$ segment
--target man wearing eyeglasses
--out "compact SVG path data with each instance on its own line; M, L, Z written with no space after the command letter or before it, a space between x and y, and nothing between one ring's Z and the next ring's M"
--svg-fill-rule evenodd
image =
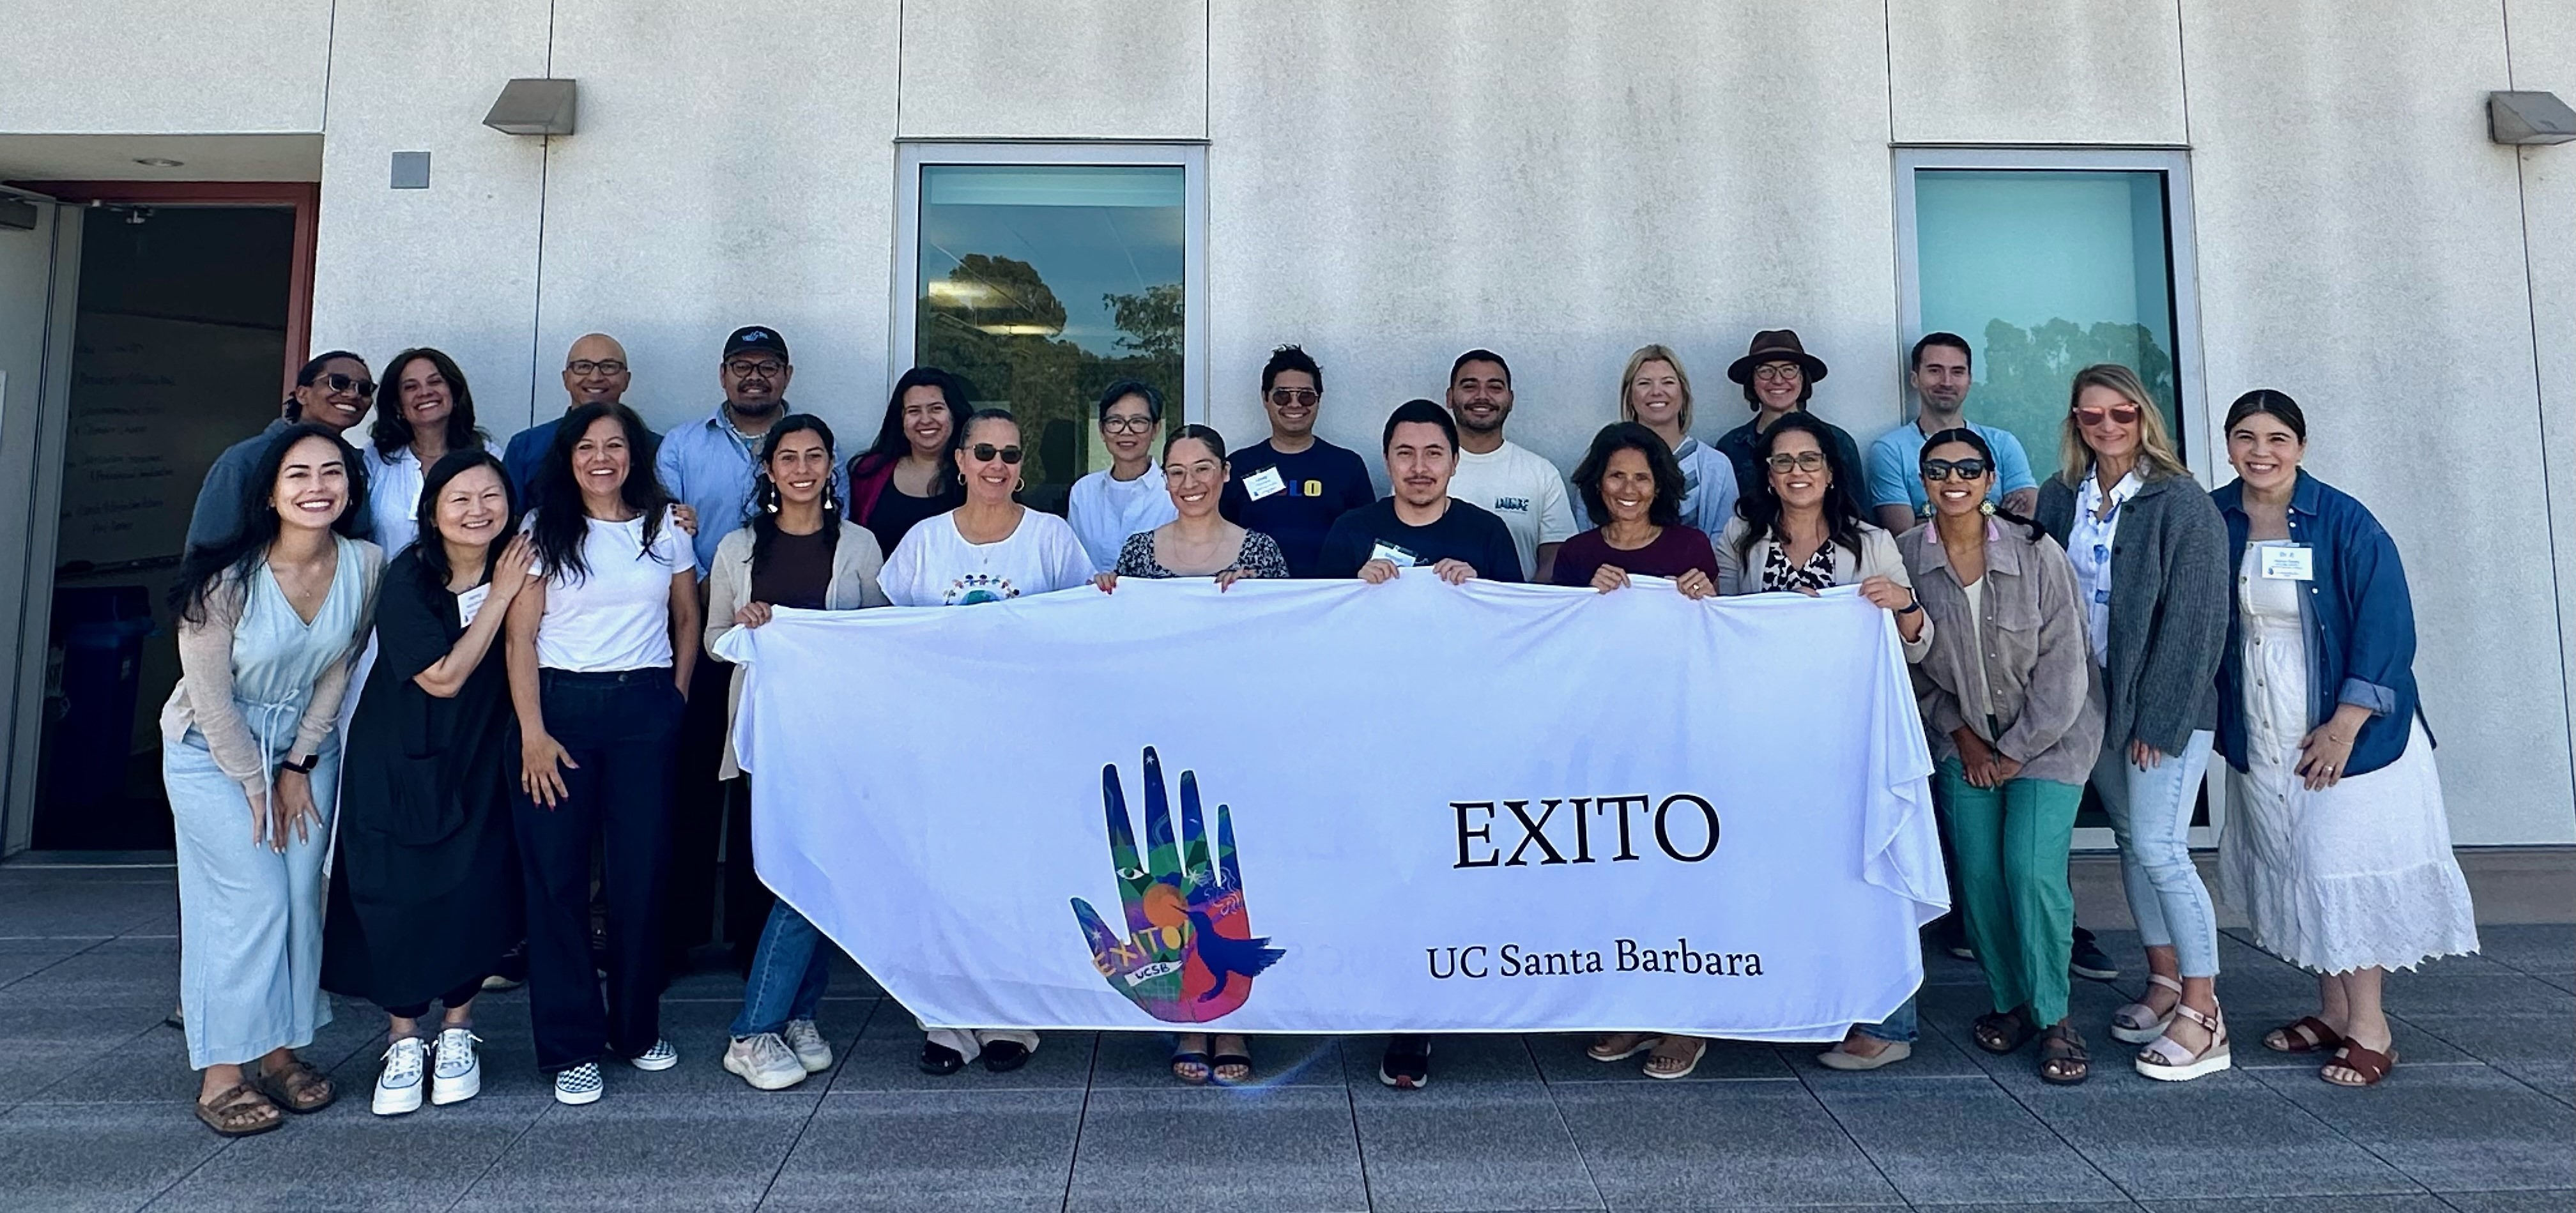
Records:
M621 403L633 379L626 351L612 336L593 332L576 340L567 352L561 378L569 398L565 414L592 403ZM532 502L535 482L562 418L558 416L521 430L509 440L502 458L524 508ZM652 464L659 435L650 435L652 444L642 455L641 464Z
M1318 558L1326 533L1342 514L1377 500L1365 465L1357 453L1315 437L1314 428L1322 396L1321 371L1316 361L1295 344L1276 348L1262 371L1262 397L1272 431L1267 441L1236 450L1229 457L1229 478L1220 495L1220 514L1241 526L1268 534L1277 542L1293 577L1319 577Z
M1910 378L1920 403L1917 419L1898 426L1873 441L1866 454L1866 484L1876 519L1892 534L1904 534L1928 513L1928 499L1915 465L1926 436L1949 428L1971 427L1985 439L1994 455L1996 475L1989 500L2027 518L2036 505L2037 485L2022 444L2011 431L1984 425L1972 425L1964 419L1964 401L1972 386L1971 353L1965 339L1945 331L1925 335L1911 350Z
M761 448L771 427L791 410L786 397L794 373L787 344L775 328L754 324L735 330L726 340L717 370L724 399L705 420L677 425L662 436L653 467L668 495L695 513L694 551L702 592L719 543L749 518ZM718 778L726 735L731 664L702 653L694 672L678 742L669 887L664 938L668 973L686 973L687 951L712 935L716 864L729 786ZM763 921L726 923L738 963L747 963ZM724 865L725 879L734 882L754 881L748 846L734 848ZM826 509L834 518L849 497L845 469L835 467Z

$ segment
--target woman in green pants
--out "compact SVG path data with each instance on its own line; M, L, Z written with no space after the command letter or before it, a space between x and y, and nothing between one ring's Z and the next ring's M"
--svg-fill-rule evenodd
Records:
M2038 525L1988 503L1995 464L1984 437L1964 427L1935 434L1921 448L1918 465L1934 518L1898 541L1918 596L1933 623L1934 643L1918 667L1929 687L1922 706L1938 767L1970 935L1987 978L1994 1010L1974 1024L1975 1043L1992 1053L2009 1053L2041 1035L2039 1077L2054 1084L2081 1083L2090 1073L2084 1040L2067 1018L2074 900L2067 882L2067 858L2083 785L2096 760L2103 726L2099 678L2086 646L2083 609L2065 553Z

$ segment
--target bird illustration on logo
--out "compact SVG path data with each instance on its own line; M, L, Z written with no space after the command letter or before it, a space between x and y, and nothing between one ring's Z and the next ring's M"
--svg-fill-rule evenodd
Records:
M1254 978L1282 958L1284 951L1251 934L1228 805L1216 808L1217 851L1211 863L1196 772L1184 770L1180 777L1180 835L1176 844L1159 754L1149 745L1142 758L1148 852L1141 863L1117 765L1103 765L1102 794L1109 847L1129 934L1122 940L1082 897L1070 902L1098 970L1113 989L1159 1020L1184 1023L1210 1022L1242 1006L1250 996Z

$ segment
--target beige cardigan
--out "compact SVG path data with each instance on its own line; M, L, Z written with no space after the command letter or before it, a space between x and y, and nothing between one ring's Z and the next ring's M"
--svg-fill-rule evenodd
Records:
M182 676L158 719L165 744L178 744L193 726L205 737L209 753L220 771L238 781L248 794L264 794L269 786L270 760L233 703L232 640L247 604L249 582L228 573L208 590L201 622L178 621L175 626ZM300 760L317 753L336 724L353 665L371 631L385 559L382 549L363 540L346 540L358 548L362 581L360 614L346 654L328 666L317 680L287 757Z
M891 605L878 583L884 557L874 534L857 524L842 519L825 600L825 610L848 610ZM710 566L702 652L711 653L720 638L735 628L734 614L751 600L753 531L745 525L723 537ZM728 729L719 778L733 779L741 773L734 750L731 719L738 711L744 672L736 666L730 680L728 694Z
M1894 538L1881 528L1865 522L1855 524L1862 544L1857 559L1847 548L1833 546L1835 584L1852 586L1873 576L1883 576L1911 590L1912 579ZM1739 543L1750 526L1740 515L1729 522L1714 542L1719 569L1718 590L1724 597L1761 592L1762 571L1775 542L1766 536L1746 547L1740 560L1737 555ZM1917 639L1902 646L1908 663L1920 662L1932 647L1934 626L1927 614Z

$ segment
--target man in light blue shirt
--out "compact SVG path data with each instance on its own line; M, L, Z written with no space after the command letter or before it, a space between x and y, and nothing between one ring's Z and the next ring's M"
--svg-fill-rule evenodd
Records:
M1998 464L1991 499L2026 518L2036 506L2037 484L2020 440L2006 429L1968 423L1963 416L1964 402L1971 385L1971 353L1964 337L1939 331L1923 337L1911 350L1911 380L1921 404L1917 418L1878 437L1865 455L1867 486L1875 517L1892 535L1909 531L1924 514L1928 503L1918 472L1918 455L1928 435L1950 428L1969 427L1986 439Z
M655 464L657 475L671 498L694 509L698 524L693 540L699 577L706 578L719 542L748 519L756 479L758 448L772 426L790 411L785 395L793 373L786 343L771 327L751 326L736 330L727 341L719 369L725 399L705 421L677 425L662 436ZM845 468L835 468L831 501L836 504L849 500Z

